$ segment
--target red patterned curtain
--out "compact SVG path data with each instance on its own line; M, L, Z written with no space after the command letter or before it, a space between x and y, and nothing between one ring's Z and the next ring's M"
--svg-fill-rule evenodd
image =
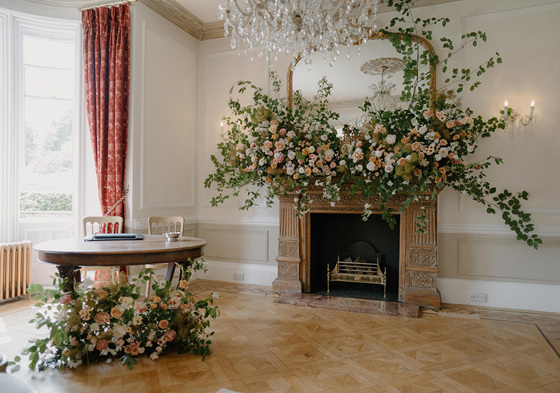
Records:
M124 195L125 162L126 158L128 119L129 81L130 15L128 3L117 6L92 8L82 11L84 76L85 80L85 93L87 116L93 149L98 184L99 198L103 215ZM124 217L124 200L108 215Z

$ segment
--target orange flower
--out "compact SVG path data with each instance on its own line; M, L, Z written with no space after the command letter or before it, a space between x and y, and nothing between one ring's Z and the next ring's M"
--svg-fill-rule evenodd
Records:
M116 306L112 308L110 313L113 318L119 319L122 317L123 313L120 309L120 308Z
M169 325L169 321L167 320L162 320L158 323L158 327L162 329L168 328L166 327Z
M461 136L457 134L455 135L454 135L452 139L455 141L459 139L460 137Z
M161 304L161 308L165 310L169 309L168 308L168 305L164 303L165 304Z
M417 167L414 171L414 175L419 176L422 174L422 170L418 168Z

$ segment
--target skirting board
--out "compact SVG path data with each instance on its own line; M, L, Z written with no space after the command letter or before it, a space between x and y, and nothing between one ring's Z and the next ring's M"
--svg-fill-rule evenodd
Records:
M447 278L438 278L438 287L442 296L442 303L463 304L485 307L492 307L560 313L560 285L554 285L521 283L488 281L459 279ZM486 294L487 302L470 301L471 294Z
M211 280L249 284L267 286L272 286L272 283L276 278L278 274L278 270L276 264L273 266L268 266L257 264L248 264L233 262L214 261L206 259L208 266L208 271L205 273L201 272L197 272L196 278ZM234 275L239 278L240 273L243 277L243 280L238 279L234 279Z

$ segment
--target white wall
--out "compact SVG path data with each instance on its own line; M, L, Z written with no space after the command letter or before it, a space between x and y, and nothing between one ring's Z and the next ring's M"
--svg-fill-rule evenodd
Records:
M131 76L130 115L126 182L130 187L131 194L127 201L126 225L129 231L147 232L147 218L152 215L179 215L186 218L187 228L192 229L196 223L196 183L195 161L196 153L196 97L199 42L195 39L141 3L132 5Z
M560 45L560 0L493 0L470 0L416 9L415 16L449 17L452 23L446 27L434 29L433 44L437 52L442 53L439 37L446 36L459 43L461 34L475 29L488 32L488 42L466 50L454 58L454 65L460 67L475 67L498 51L505 62L484 74L482 87L464 95L464 103L485 117L498 116L506 98L520 114L528 114L530 99L536 99L537 124L517 134L501 132L481 142L478 157L492 155L504 158L504 165L489 170L489 178L496 186L514 191L527 190L531 196L525 207L531 213L538 232L545 243L536 251L515 240L515 236L501 221L500 217L489 216L471 201L452 190L442 192L439 202L439 243L440 287L443 302L552 311L560 312L560 302L556 301L560 283L560 178L555 168L556 152L560 150L560 137L555 126L560 120L560 112L555 110L560 89L560 53L556 50ZM263 87L267 86L267 66L261 58L248 64L247 57L229 49L229 38L201 42L199 104L198 178L197 182L199 226L199 235L209 241L206 258L218 262L209 276L230 281L235 270L274 267L276 239L271 238L270 229L277 229L278 209L257 208L247 212L236 210L240 203L233 200L216 208L210 207L211 192L202 188L202 181L211 169L210 155L215 153L220 131L219 124L221 116L228 114L227 102L229 89L236 80L249 80ZM473 303L468 299L471 292L487 293L487 303ZM275 274L265 269L257 279L248 282L269 283ZM288 61L282 58L274 67L284 79ZM380 26L391 18L391 13L378 16ZM268 246L269 260L263 260Z

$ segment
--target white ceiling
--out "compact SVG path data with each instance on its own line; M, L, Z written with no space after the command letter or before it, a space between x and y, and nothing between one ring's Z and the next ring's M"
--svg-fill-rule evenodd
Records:
M220 3L224 3L224 0L176 0L177 3L184 8L189 11L205 23L208 23L218 21L218 7Z

